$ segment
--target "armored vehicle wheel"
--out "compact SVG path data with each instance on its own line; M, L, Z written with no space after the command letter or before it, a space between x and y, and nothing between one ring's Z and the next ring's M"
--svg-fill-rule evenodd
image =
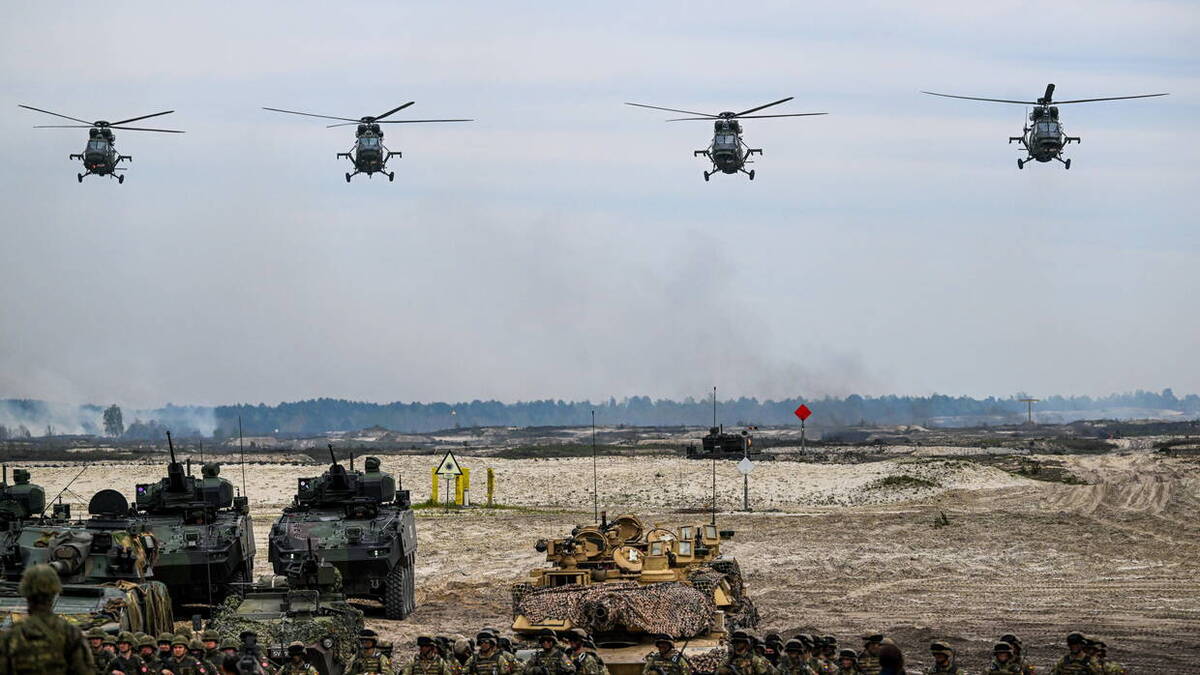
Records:
M119 184L123 184L125 176L123 175L119 175L118 177L117 175L118 182Z
M351 177L349 173L346 173L345 175L345 179L348 184L351 180Z
M749 180L754 180L755 176L755 170L750 170L748 176L749 174Z
M1023 169L1024 163L1024 161L1020 159L1017 159L1017 164L1019 169Z
M1072 160L1068 159L1064 161L1065 169L1069 170L1071 166L1071 161Z
M384 604L386 619L404 619L414 610L414 583L411 556L395 566L389 573L385 583Z
M79 183L82 183L83 178L83 174L77 174L77 179Z

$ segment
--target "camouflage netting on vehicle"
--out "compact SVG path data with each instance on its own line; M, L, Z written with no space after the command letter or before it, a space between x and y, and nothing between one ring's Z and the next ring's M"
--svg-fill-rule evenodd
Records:
M566 620L593 633L621 631L656 633L666 633L678 638L689 638L705 632L711 627L716 611L711 595L686 584L672 582L644 585L631 581L591 585L573 585L537 590L514 588L514 610L535 624L549 619Z
M692 654L687 657L694 673L715 673L719 667L727 651L726 647L717 647L696 655Z
M363 614L361 610L342 602L325 605L327 613L309 617L286 617L274 620L256 620L241 616L236 612L242 601L241 596L234 595L227 598L215 609L209 625L221 635L222 639L229 638L239 642L242 631L254 631L258 636L258 644L285 646L295 640L309 646L328 636L333 637L335 642L334 657L336 663L346 664L356 651L358 633L363 627Z
M725 625L728 630L755 628L759 622L759 615L755 606L745 591L743 578L737 560L721 559L697 567L689 575L688 579L690 583L712 598L712 589L724 579L729 585L734 604L725 610Z
M61 615L84 631L109 624L116 624L121 631L156 633L172 630L174 625L171 600L167 587L160 582L145 582L140 584L118 581L99 585L120 591L123 595L106 599L102 607L96 606L88 612L59 611ZM13 622L13 614L24 614L24 610L8 612L6 616L0 616L0 625ZM73 592L73 587L67 587L60 598L71 599ZM11 591L6 585L0 595L15 595L15 585Z

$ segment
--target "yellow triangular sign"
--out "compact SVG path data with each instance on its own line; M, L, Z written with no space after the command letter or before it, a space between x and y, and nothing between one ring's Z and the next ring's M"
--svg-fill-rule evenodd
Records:
M461 475L463 472L458 463L455 457L451 451L447 451L438 466L435 472L438 476L448 477Z

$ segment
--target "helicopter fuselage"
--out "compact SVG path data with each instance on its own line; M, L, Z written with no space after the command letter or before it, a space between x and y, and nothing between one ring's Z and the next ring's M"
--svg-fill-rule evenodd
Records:
M705 172L706 181L713 173L735 174L739 172L746 172L753 180L753 171L745 171L745 165L750 161L749 157L754 154L761 154L761 149L753 149L746 146L741 136L742 128L739 122L733 119L718 119L714 124L714 137L707 149L694 151L694 156L703 155L709 158L713 166L713 172Z
M348 153L339 153L338 157L345 157L349 159L355 168L354 173L347 173L347 183L354 174L363 173L369 176L375 173L383 173L393 180L394 174L387 171L386 166L387 160L394 156L401 156L400 152L388 151L383 142L383 133L380 129L378 124L360 124L356 132L356 141Z
M118 166L122 160L131 160L132 156L120 155L115 148L115 137L109 129L102 127L89 129L89 138L82 153L70 155L70 159L77 159L81 161L85 169L85 173L79 175L79 180L88 175L111 176L118 178L118 182L123 182L123 176L116 176Z
M1022 169L1025 162L1032 161L1044 163L1057 160L1063 162L1066 168L1070 169L1070 160L1064 160L1062 156L1064 147L1071 142L1079 142L1079 138L1066 135L1065 130L1059 119L1058 107L1047 105L1039 105L1029 113L1029 123L1024 127L1021 137L1009 137L1009 142L1020 142L1029 156L1018 160L1018 167Z

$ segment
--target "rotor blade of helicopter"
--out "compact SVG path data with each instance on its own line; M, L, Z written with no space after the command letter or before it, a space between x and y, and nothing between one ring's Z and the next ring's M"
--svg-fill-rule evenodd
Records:
M186 133L185 131L177 130L160 129L152 128L144 128L121 126L111 126L110 128L123 130L144 131L172 133Z
M969 100L974 100L992 102L996 102L1027 105L1039 105L1038 101L1010 100L977 97L954 95L925 91L920 92L922 93L942 97Z
M381 120L400 110L404 109L414 104L416 101L411 101L401 105L381 115L375 117L374 120L377 121Z
M1165 96L1170 94L1168 93L1161 93L1157 94L1153 94L1129 96L1111 97L1083 99L1060 101L1054 101L1055 105L1089 102L1119 100L1143 98Z
M472 119L425 119L421 120L391 120L378 122L382 124L401 123L418 123L441 122L460 122L475 121Z
M626 102L625 105L665 111L681 113L685 114L703 116L710 119L716 118L719 116L699 112L654 106L642 104Z
M40 112L67 119L92 126L89 121L76 118L49 111L21 104L17 106L24 108Z
M753 115L743 116L739 115L736 119L753 119L768 118L791 117L826 115L829 113L823 112L816 112L814 113L784 114L766 115Z
M118 125L149 118L173 113L175 111L172 110L163 112L122 120L110 123L110 126Z
M790 96L783 99L753 108L734 114L733 117L740 117L747 114L783 103L791 100L795 97Z
M32 128L89 128L93 126L89 124L83 125L36 125Z
M263 107L264 110L274 111L279 112L327 119L342 120L348 122L357 123L361 120L356 119L341 117L330 116L294 111L273 108L267 107Z

